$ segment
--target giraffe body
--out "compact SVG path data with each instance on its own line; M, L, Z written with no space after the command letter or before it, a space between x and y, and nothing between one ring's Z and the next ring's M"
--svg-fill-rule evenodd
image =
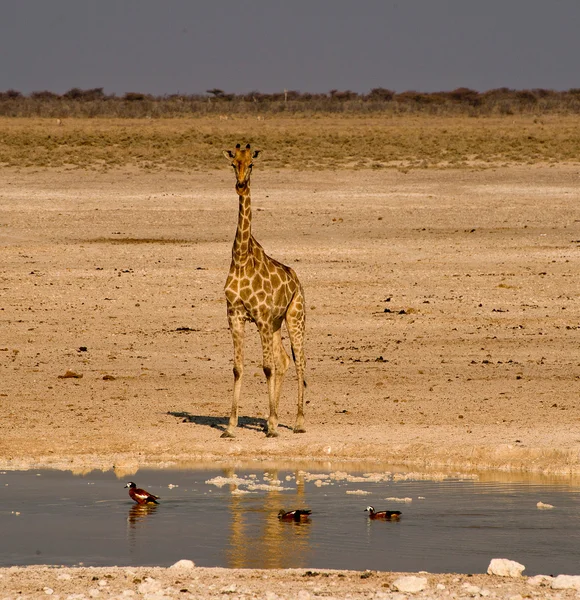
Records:
M304 293L297 276L292 269L268 256L251 233L251 211L250 178L253 159L259 155L259 151L252 152L249 144L243 150L238 143L235 152L224 151L224 155L230 160L236 175L236 188L239 198L238 225L232 251L232 260L225 286L228 321L234 344L234 398L228 426L222 437L233 437L238 423L238 411L243 373L245 322L250 321L256 324L261 340L263 355L263 367L268 386L269 404L269 415L266 432L268 437L277 437L278 408L283 378L290 364L290 360L283 346L281 336L281 326L285 322L290 340L298 378L298 405L294 433L304 433L304 382L305 360L304 352L305 312Z

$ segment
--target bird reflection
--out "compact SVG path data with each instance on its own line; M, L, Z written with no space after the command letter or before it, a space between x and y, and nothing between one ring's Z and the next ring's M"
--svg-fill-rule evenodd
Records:
M142 505L138 504L135 504L131 506L127 520L131 529L135 529L140 521L144 520L150 515L156 512L160 505L154 504L146 504Z
M130 508L127 519L127 536L129 547L131 551L135 550L138 531L144 526L147 519L155 514L159 507L157 504L146 504L142 505L138 504L134 504Z

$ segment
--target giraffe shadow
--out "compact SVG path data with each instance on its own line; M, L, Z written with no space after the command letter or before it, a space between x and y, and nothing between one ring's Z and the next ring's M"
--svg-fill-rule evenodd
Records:
M166 414L181 419L181 423L190 423L210 427L222 431L226 431L229 421L229 417L219 417L204 415L194 415L185 411L170 411ZM267 419L245 416L240 416L238 420L238 427L245 429L256 431L265 432L267 428ZM280 423L278 426L279 428L292 429L291 427Z

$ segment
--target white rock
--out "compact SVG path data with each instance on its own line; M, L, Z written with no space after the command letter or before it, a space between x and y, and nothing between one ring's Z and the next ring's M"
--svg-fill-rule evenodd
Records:
M542 584L543 583L547 583L553 581L553 577L546 575L541 575L541 574L528 578L527 584L534 586L538 586Z
M394 581L392 585L400 592L413 593L421 591L425 589L427 585L428 581L425 577L409 576L405 576L399 578Z
M231 585L225 587L220 590L220 593L225 594L230 594L235 592L237 588L236 589L236 585L232 583Z
M57 578L59 580L69 580L73 577L68 573L61 573L63 574L59 574Z
M496 575L504 577L520 577L525 567L525 566L515 561L501 558L496 558L491 560L487 570L487 573L491 575Z
M54 590L48 587L46 587L44 588L43 589L46 595L52 595L54 592Z
M152 594L159 591L162 587L161 583L152 578L146 578L145 581L138 585L138 592L144 595L147 594Z
M297 595L298 600L310 600L311 596L309 592L306 590L300 590L298 593L298 597Z
M192 561L188 559L181 559L169 567L171 569L192 569L195 567L195 563Z
M563 575L559 575L553 579L551 585L552 589L574 589L580 592L580 576Z
M464 583L462 587L464 588L465 593L469 594L473 596L477 596L481 594L481 590L482 589L477 586L468 583Z
M540 500L536 505L538 509L553 509L554 507L553 505L541 502Z
M439 590L445 590L446 588L445 584L439 583L436 585L436 589Z

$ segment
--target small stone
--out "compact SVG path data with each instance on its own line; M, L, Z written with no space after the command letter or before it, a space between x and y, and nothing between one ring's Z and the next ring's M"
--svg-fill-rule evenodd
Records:
M181 559L169 567L171 569L192 569L195 567L195 563L192 561L188 559Z
M235 592L237 588L236 589L236 585L232 583L228 586L225 587L220 590L220 593L225 594L230 594Z
M554 507L553 505L541 502L540 500L536 505L538 509L553 509Z
M418 592L424 590L426 587L428 582L426 578L422 577L412 576L404 576L395 580L392 584L394 588L401 592L412 593Z
M72 576L68 573L61 573L63 574L59 574L57 577L58 580L63 580L63 581L72 579Z
M573 589L580 592L580 576L563 575L559 575L553 579L551 585L552 589Z
M45 587L43 589L46 595L52 595L54 592L53 588Z
M500 558L496 558L491 560L487 570L487 574L505 577L520 577L525 567L524 565L512 560Z

